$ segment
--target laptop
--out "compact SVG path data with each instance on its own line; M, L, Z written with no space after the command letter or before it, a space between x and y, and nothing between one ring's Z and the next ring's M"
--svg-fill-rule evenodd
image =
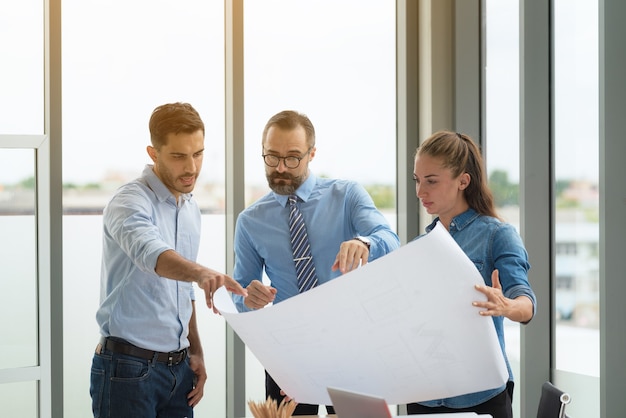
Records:
M338 388L328 387L327 390L333 404L337 418L398 418L392 416L389 408L385 399L377 396L365 394ZM491 415L485 414L477 414L473 412L458 412L454 413L431 414L427 416L430 418L469 418L476 417L491 418Z
M332 402L337 418L391 418L392 416L386 401L380 397L355 392L332 387L328 387L327 390Z

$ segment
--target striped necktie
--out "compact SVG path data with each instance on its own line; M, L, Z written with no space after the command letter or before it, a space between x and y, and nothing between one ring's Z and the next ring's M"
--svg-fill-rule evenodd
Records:
M294 195L289 195L288 200L290 207L289 224L294 261L296 269L298 286L300 293L304 292L317 285L317 279L314 265L310 249L306 227L303 220L302 215L297 205L297 197Z

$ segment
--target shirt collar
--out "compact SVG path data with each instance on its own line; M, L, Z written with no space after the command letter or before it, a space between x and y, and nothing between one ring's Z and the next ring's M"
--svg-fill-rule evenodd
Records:
M153 170L153 164L147 164L144 169L142 174L151 190L154 192L160 202L166 201L169 198L175 198L171 192L156 175ZM192 193L184 193L180 195L184 201L189 201L192 197Z
M474 209L470 208L469 209L453 218L450 225L450 233L453 229L460 230L464 229L468 225L476 218L480 216ZM431 231L439 220L438 216L426 229L427 233Z
M309 170L309 174L306 180L296 190L294 194L301 200L305 203L309 198L317 181L317 177ZM288 195L282 195L272 192L276 200L283 206L287 206Z

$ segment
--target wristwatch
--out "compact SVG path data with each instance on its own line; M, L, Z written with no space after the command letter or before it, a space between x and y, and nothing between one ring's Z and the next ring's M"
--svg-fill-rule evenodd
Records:
M371 244L371 240L368 238L362 236L358 236L353 239L360 241L366 245L369 251Z

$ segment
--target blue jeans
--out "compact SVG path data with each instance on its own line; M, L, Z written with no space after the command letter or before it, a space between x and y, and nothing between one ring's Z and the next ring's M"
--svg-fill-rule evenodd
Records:
M188 405L187 395L193 388L195 376L189 365L189 358L176 365L169 366L165 363L152 361L105 350L98 354L94 354L91 371L91 380L90 393L92 400L92 409L95 418L193 418L193 408Z

